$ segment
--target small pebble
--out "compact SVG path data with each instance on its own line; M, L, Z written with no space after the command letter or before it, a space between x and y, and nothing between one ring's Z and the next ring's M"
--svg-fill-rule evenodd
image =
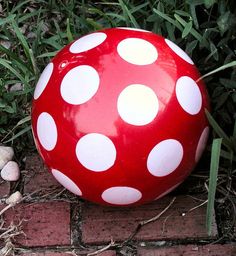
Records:
M9 206L9 204L14 205L15 205L21 201L23 197L22 198L22 194L18 191L17 191L11 195L6 199L6 202Z
M15 83L15 84L11 86L9 90L11 91L9 92L21 91L25 88L24 87L22 83Z
M6 165L8 161L12 160L12 159L14 155L14 151L12 147L0 146L0 170Z
M17 181L19 179L20 175L20 170L18 164L14 161L9 161L3 168L1 172L1 175L2 179L3 179L7 181Z

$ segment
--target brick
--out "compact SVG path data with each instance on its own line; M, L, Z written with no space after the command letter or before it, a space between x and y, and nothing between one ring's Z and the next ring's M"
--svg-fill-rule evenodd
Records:
M3 180L0 178L0 198L2 198L8 196L10 191L10 182L7 182Z
M29 247L42 246L65 245L70 245L70 204L66 202L58 202L54 202L46 203L38 203L30 204L22 203L15 207L7 211L4 215L4 219L6 222L5 226L9 225L12 221L15 225L19 225L21 222L21 230L25 233L15 237L15 244Z
M96 255L101 256L116 256L116 254L117 256L116 251L112 250L109 250L102 252Z
M68 252L69 253L63 252L32 252L28 253L21 254L18 256L69 256L69 255L71 256L72 254Z
M231 256L235 256L236 254L236 246L235 244L233 245L207 245L203 246L191 245L182 245L166 248L158 248L152 249L142 248L138 249L138 251L137 255L140 256L220 256L224 255Z
M89 244L109 243L112 237L114 241L125 241L135 229L137 225L140 221L150 219L158 214L168 205L172 198L167 196L153 203L137 207L127 208L104 207L89 203L85 203L82 207L82 220L81 224L82 232L82 242ZM164 213L159 219L142 227L142 228L135 238L137 240L150 240L189 239L209 238L206 231L205 222L206 206L199 207L192 211L188 212L192 208L197 206L201 203L199 201L187 196L178 196L176 200L169 210ZM216 223L214 221L212 236L211 238L217 235Z
M31 193L36 191L40 189L44 191L50 190L61 186L49 171L38 154L32 154L34 155L27 156L26 159L26 174L24 178L24 192L27 193Z
M74 255L71 251L74 249L69 250L65 252L59 252L59 250L58 248L58 252L51 252L53 251L47 252L37 252L37 251L25 253L18 255L21 256L65 256ZM97 254L95 255L102 256L117 256L116 251L112 250L108 250ZM93 253L91 252L95 252L91 250L89 251L82 250L84 251L77 251L76 249L76 253L75 255L84 255L84 256L88 254L88 252Z

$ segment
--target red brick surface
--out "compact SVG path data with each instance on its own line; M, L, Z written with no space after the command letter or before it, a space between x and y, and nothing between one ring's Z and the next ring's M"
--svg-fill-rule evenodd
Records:
M100 256L116 256L117 255L115 251L113 250L108 250L106 251L105 251L96 255Z
M83 205L82 212L82 239L84 243L93 244L106 243L112 239L116 241L122 241L128 238L140 221L152 218L158 214L168 205L172 198L170 197L166 197L150 204L132 208L118 208L104 207L86 203ZM200 207L190 212L187 212L192 208L200 204L200 202L188 196L179 196L169 210L156 221L152 223L145 225L136 236L136 239L141 240L186 239L209 238L206 233L205 222L206 206ZM213 237L217 235L217 230L215 222L213 228Z
M235 244L233 245L208 245L204 246L190 245L184 245L176 246L168 248L159 248L151 249L143 248L138 250L138 256L235 256L236 254L236 246Z
M52 201L52 196L40 197L41 194L34 195L26 200L33 200L27 203L21 203L13 209L9 209L3 216L4 223L3 228L9 227L11 223L17 225L21 223L20 228L24 233L11 240L16 247L23 247L31 252L20 254L14 254L21 256L66 256L73 255L74 248L77 255L86 255L108 245L112 239L116 242L123 242L132 234L140 221L152 218L160 213L169 204L173 197L168 196L153 203L137 207L127 208L103 207L88 202L80 203L76 201L72 203L60 201ZM154 241L169 240L175 244L184 243L184 245L165 247L138 247L136 252L126 255L155 256L236 256L236 244L216 245L207 245L203 246L193 245L188 241L193 241L197 243L202 239L206 240L217 238L217 229L215 221L213 224L213 235L210 237L207 236L205 225L206 205L198 207L202 202L193 197L185 196L177 196L175 203L157 220L142 227L134 239L141 241ZM52 188L62 188L45 167L38 155L34 155L27 158L26 165L26 172L24 176L24 191L26 194L34 192L41 188L43 195L50 194ZM0 183L0 199L9 192L10 188L9 183ZM114 256L118 254L113 250L108 250L96 255L103 256ZM0 238L0 247L4 245L5 241ZM43 198L44 202L37 201L37 198ZM7 229L0 229L0 234L4 232ZM81 241L86 244L86 247L81 246ZM0 210L6 205L0 204ZM73 247L70 239L74 240ZM101 245L101 247L93 246L95 245ZM67 200L67 197L61 197Z
M21 256L67 256L83 255L87 255L86 251L82 251L80 254L80 252L75 254L72 253L72 248L69 253L69 251L67 252L30 252L18 255ZM117 255L115 251L113 250L108 250L95 255L102 256L115 256ZM94 251L89 251L92 252Z
M32 252L28 253L21 254L18 256L67 256L72 255L74 254L63 252Z
M8 196L10 191L10 183L5 181L0 178L0 198L2 198Z
M27 174L25 175L24 182L25 183L24 188L24 192L27 193L31 193L36 191L40 189L44 191L52 188L61 187L61 186L52 175L44 164L41 158L36 154L33 155L26 158L26 168Z
M16 237L16 243L21 245L30 247L41 246L64 245L70 245L70 204L63 202L51 202L49 203L41 203L25 204L23 203L12 209L8 210L4 216L6 223L6 225L12 222L18 226L22 221L21 228L24 233Z

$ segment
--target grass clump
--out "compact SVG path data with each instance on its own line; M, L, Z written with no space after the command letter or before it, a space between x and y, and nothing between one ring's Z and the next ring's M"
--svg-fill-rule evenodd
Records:
M136 1L132 0L102 1L97 2L69 0L64 1L24 0L19 1L1 1L0 6L0 140L3 144L13 145L20 159L24 149L34 150L30 128L30 108L33 90L40 73L52 57L64 46L76 38L89 32L108 27L125 26L146 29L162 35L175 42L189 54L202 74L209 74L204 76L212 104L212 114L206 113L213 128L212 139L214 139L211 152L211 168L210 177L205 177L206 182L209 191L209 197L207 221L209 233L214 202L216 193L219 209L223 209L222 205L227 205L227 212L231 211L235 212L235 202L236 192L235 188L236 158L236 72L235 64L236 58L236 36L235 32L236 20L236 2L232 0L192 0L178 1L162 0Z

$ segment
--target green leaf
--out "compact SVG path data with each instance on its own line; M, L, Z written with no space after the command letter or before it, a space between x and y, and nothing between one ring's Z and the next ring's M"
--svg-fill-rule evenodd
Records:
M196 11L195 7L196 9L195 5L191 4L190 6L190 10L193 21L195 28L197 28L198 30L199 26L199 25L196 13Z
M224 33L228 30L230 23L229 25L230 12L228 12L230 11L226 12L220 16L217 20L217 24L221 33L223 34Z
M175 28L171 23L167 22L165 22L166 28L168 33L168 37L171 41L175 41L176 39L174 34Z
M204 5L205 3L206 8L210 8L213 4L214 6L214 3L217 1L215 0L204 0Z
M182 32L182 38L185 38L190 32L192 28L193 23L191 22L193 21L189 21L184 28L184 30Z
M5 24L13 21L16 16L15 14L13 15L9 15L8 17L4 18L0 18L0 26L6 25Z
M223 92L218 98L217 96L217 101L216 103L215 110L217 110L224 105L224 104L227 100L230 94L229 92Z
M207 109L205 109L205 112L208 120L211 125L216 133L217 133L219 137L223 139L222 143L230 150L232 150L232 144L229 137L226 134L222 129L217 123Z
M86 20L88 23L89 24L96 30L100 30L103 29L102 25L97 22L94 20L90 18L87 18Z
M169 16L162 12L161 12L158 10L154 8L153 11L153 12L157 14L164 19L175 26L176 27L181 31L183 30L182 26L177 22L173 19L169 17Z
M209 182L208 201L207 208L206 221L206 225L208 233L208 235L211 235L212 229L212 225L214 212L214 208L215 196L217 184L218 171L219 167L220 155L221 148L222 138L218 138L213 140L211 155L210 174Z
M202 37L202 35L193 28L190 31L190 32L199 42L204 43L202 44L206 46L207 44L206 39ZM178 14L174 14L174 16L179 23L184 27L187 25L187 22L181 18Z
M227 88L236 89L236 81L234 80L227 79L223 78L220 78L220 82L223 86Z
M194 40L192 41L188 43L187 42L186 49L185 50L188 55L192 56L192 53L193 51L196 47L198 43L198 40Z
M180 10L175 10L175 14L176 13L181 16L186 17L190 17L190 14L184 11Z
M214 43L212 42L210 42L210 48L211 54L216 61L218 61L219 57L218 50Z
M136 20L125 3L123 0L118 0L121 7L123 11L124 16L127 16L130 20L132 25L136 28L140 28Z
M66 30L68 41L69 43L73 41L73 39L74 41L73 36L71 32L69 18L66 19L66 23L67 25Z

